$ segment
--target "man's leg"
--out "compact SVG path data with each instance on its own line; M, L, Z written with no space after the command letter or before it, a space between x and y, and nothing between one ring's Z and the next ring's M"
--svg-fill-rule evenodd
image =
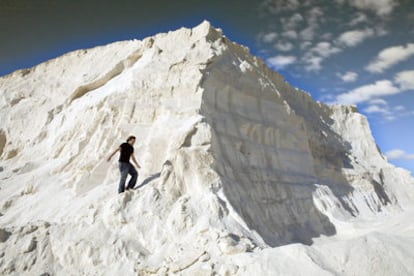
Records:
M128 163L120 162L119 164L120 176L120 180L118 189L118 193L120 193L124 192L125 188L125 184L127 177L129 169L128 166L129 165Z
M136 170L132 164L129 164L129 173L131 176L131 178L128 184L127 189L133 189L135 185L137 180L138 174Z

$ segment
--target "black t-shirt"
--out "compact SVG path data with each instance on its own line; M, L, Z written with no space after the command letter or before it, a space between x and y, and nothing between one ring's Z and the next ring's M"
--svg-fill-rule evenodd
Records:
M127 143L124 143L120 145L121 150L120 153L119 161L121 162L125 162L129 163L129 161L130 157L134 150L133 146Z

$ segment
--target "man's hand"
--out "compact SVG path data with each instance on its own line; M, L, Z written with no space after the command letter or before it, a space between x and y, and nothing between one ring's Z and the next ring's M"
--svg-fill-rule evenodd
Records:
M141 167L136 160L135 156L134 155L133 153L131 156L134 163L139 170Z
M107 158L107 162L110 162L111 158L119 151L122 149L120 147L118 148Z
M133 161L135 165L138 169L141 169L141 167L135 159L134 157L133 160Z

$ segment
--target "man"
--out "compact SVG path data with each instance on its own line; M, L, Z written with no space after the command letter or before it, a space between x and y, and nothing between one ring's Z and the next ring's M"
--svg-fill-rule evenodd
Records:
M135 185L137 180L138 174L135 168L130 162L130 157L132 157L132 160L139 170L141 168L135 158L133 145L134 145L136 139L134 135L127 138L127 142L122 144L107 158L108 163L114 155L120 150L119 164L120 176L120 180L118 190L119 193L123 193L125 191L125 184L128 174L130 174L131 178L126 189L126 190L133 189Z

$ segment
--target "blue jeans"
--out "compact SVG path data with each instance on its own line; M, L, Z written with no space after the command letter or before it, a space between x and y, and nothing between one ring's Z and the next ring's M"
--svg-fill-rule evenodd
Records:
M125 184L127 177L128 174L131 174L131 178L129 182L128 183L127 189L133 189L136 183L138 175L137 171L131 163L123 162L119 162L120 178L119 186L118 188L118 192L120 193L124 192L125 188Z

